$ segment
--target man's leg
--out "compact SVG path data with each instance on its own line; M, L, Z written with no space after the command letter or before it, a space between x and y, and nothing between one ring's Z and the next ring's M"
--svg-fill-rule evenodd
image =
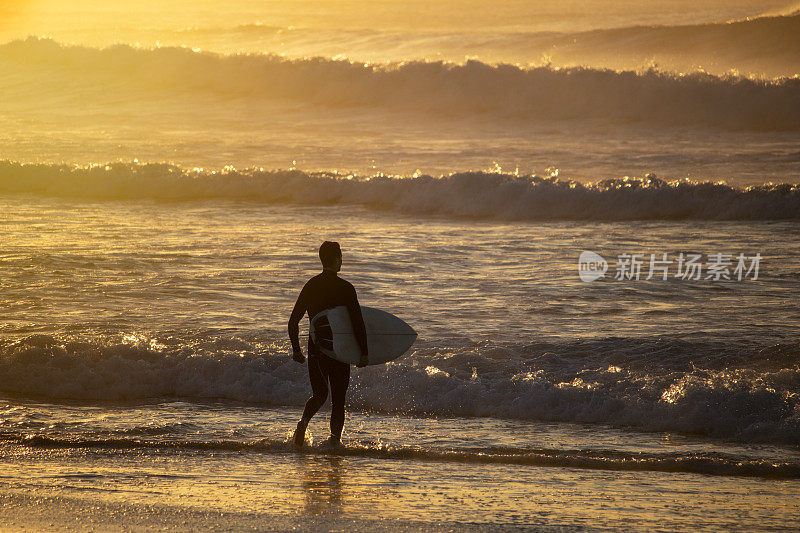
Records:
M336 441L340 441L343 429L345 418L345 407L346 393L349 385L350 371L350 365L329 359L323 363L326 367L331 389L331 417L330 421L331 435Z
M312 395L306 403L302 417L307 423L322 406L326 400L328 395L328 385L323 372L320 366L320 356L316 355L311 355L308 359L308 367L309 377L312 388Z
M320 356L313 354L309 349L308 366L309 377L312 388L312 395L306 402L302 417L297 426L294 436L294 444L299 447L303 445L305 437L305 432L309 421L325 402L328 395L328 385L324 375L320 366Z

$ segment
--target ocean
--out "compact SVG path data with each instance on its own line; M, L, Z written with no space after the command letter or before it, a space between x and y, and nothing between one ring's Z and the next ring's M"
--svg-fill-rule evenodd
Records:
M515 2L269 2L182 2L37 2L0 7L0 243L0 530L486 530L797 530L800 487L800 84L798 77L799 6L786 2ZM388 310L408 322L420 335L410 352L393 363L352 370L343 448L333 452L320 444L327 436L328 406L311 422L309 447L296 451L289 441L310 389L306 367L293 362L285 324L303 283L320 270L316 249L323 240L338 240L344 253L341 276L355 284L361 304Z

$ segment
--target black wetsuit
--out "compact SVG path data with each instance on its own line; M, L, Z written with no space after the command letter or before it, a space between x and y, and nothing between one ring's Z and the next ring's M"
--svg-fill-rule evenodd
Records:
M299 322L307 311L310 319L323 310L343 305L348 308L355 335L363 354L367 353L366 333L362 316L355 289L349 282L337 276L335 272L323 269L323 272L311 278L304 286L293 309L289 322L289 334L294 351L300 350L299 333ZM328 395L328 386L330 382L331 404L331 433L334 437L341 438L345 414L344 408L346 392L349 384L350 368L348 364L334 360L317 350L309 335L308 342L308 370L313 394L306 403L302 419L308 421L324 403Z

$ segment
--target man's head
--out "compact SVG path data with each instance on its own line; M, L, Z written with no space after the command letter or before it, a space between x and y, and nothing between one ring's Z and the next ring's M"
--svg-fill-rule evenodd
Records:
M341 267L342 257L339 243L334 241L324 241L319 249L319 256L323 266L323 269L338 272Z

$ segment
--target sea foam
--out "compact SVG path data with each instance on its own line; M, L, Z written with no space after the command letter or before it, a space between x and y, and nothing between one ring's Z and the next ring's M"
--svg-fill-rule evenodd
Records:
M593 423L650 431L664 431L751 442L800 444L800 345L744 348L736 344L681 341L676 339L608 339L519 344L421 341L414 352L397 362L363 369L353 375L348 401L352 408L385 412L432 414L438 416L484 416L528 420ZM77 341L40 335L0 344L0 391L6 394L61 400L117 401L156 398L178 398L192 400L224 399L275 405L303 405L310 391L305 369L292 361L285 346L256 338L229 343L209 340L172 342L169 348L150 342Z

